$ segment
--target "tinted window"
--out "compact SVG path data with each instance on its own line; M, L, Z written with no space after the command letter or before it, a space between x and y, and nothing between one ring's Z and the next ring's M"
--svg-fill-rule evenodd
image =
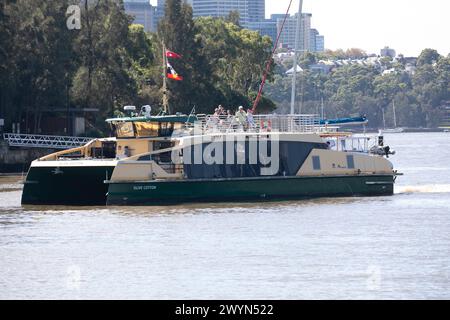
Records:
M321 170L320 159L320 157L318 156L312 156L313 168L315 170Z
M355 168L354 161L354 156L352 155L348 155L346 156L347 158L347 168L349 169L353 169Z

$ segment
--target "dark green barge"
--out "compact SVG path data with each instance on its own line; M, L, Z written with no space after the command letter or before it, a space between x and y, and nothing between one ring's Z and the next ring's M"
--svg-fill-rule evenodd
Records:
M194 202L213 202L278 200L297 199L305 199L321 197L383 196L393 195L394 180L392 175L372 175L364 176L285 177L222 179L167 181L139 182L108 182L107 205L153 205L176 204Z

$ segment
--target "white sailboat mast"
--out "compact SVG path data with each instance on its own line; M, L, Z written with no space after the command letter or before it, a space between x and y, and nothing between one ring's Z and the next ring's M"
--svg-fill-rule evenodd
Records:
M296 84L297 66L297 62L299 46L300 31L301 25L302 12L303 0L299 0L299 7L297 19L297 25L295 37L294 59L293 68L292 86L291 97L291 114L295 114L295 108L294 110L295 105L296 93Z

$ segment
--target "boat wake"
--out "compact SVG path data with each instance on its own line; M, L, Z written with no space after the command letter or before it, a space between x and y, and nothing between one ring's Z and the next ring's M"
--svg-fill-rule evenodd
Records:
M450 193L450 184L434 184L430 185L426 185L408 186L400 186L395 188L395 194L400 194L421 193Z

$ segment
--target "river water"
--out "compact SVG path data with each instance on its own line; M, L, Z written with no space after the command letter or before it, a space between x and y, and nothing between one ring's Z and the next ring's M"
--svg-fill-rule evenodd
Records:
M0 299L113 299L345 299L450 299L450 133L406 133L386 135L386 141L398 152L391 159L397 169L405 174L397 179L394 196L388 197L326 199L272 203L249 203L185 205L166 207L94 207L84 208L50 207L20 207L20 177L0 177Z

